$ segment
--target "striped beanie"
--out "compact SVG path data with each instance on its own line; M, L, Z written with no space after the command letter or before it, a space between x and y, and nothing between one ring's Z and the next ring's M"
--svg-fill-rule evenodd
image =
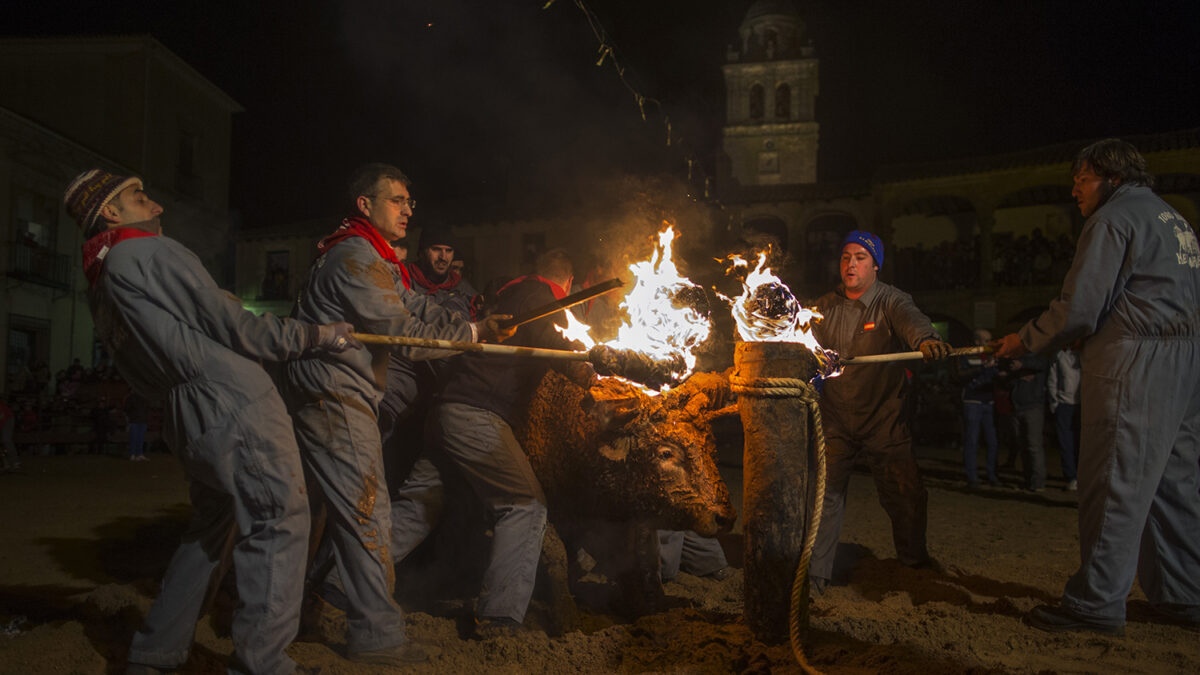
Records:
M132 176L119 176L97 168L85 171L74 178L64 193L64 205L68 213L84 231L86 237L94 236L100 209L123 190L132 185L142 188L143 184L140 178Z

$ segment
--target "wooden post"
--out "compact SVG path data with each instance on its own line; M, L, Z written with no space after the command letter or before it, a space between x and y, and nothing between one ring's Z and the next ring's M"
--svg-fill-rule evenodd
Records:
M806 404L798 398L740 395L738 406L744 430L743 478L744 586L744 614L747 624L759 640L768 643L782 643L788 640L791 587L803 547L805 523L807 519L809 416ZM764 378L790 378L808 380L817 373L817 361L807 348L797 343L765 342L744 342L736 345L734 377L745 380Z

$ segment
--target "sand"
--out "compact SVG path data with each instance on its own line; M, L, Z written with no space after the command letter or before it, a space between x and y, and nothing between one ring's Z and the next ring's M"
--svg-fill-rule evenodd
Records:
M812 665L826 673L1193 673L1200 662L1200 634L1154 621L1143 595L1134 587L1125 637L1044 633L1022 624L1021 616L1035 605L1054 601L1078 560L1075 497L1053 481L1044 494L1018 491L1016 473L1003 474L1008 486L968 492L961 484L952 449L924 449L919 453L930 490L929 540L931 552L945 570L910 570L897 565L887 523L868 474L854 475L838 568L846 582L814 600L804 648ZM147 464L96 456L26 457L23 472L0 475L0 509L5 523L0 533L0 673L121 673L131 634L146 611L188 514L186 484L175 460L158 454ZM584 630L553 639L539 630L483 642L469 639L470 605L454 601L408 609L409 634L440 652L427 664L410 669L418 673L601 673L606 672L737 673L800 672L788 646L757 643L741 621L741 569L719 582L683 574L666 586L667 606L657 613L630 619L584 603ZM389 673L387 668L356 665L342 658L341 615L327 607L318 640L308 635L288 648L295 661L330 674ZM197 626L196 645L182 673L221 672L232 645L228 637L228 597ZM735 567L740 565L741 530L721 538ZM740 470L723 467L736 503L740 498ZM535 603L528 623L536 625L543 608Z

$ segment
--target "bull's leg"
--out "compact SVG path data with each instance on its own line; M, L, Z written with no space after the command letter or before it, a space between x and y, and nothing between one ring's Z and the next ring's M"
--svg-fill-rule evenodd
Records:
M645 522L630 523L627 533L628 556L629 566L620 572L617 579L620 591L622 609L632 615L641 615L662 609L665 604L665 593L659 576L660 555L658 531Z
M560 636L568 632L578 630L580 626L579 612L574 598L571 593L569 568L571 561L565 547L554 526L548 524L543 540L539 568L539 584L548 607L549 613L547 631L551 636Z

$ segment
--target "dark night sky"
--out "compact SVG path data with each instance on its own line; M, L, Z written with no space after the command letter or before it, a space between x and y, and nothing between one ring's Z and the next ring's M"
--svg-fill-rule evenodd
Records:
M339 212L341 187L350 168L367 160L399 164L413 179L423 214L505 215L542 202L544 196L586 191L593 176L681 169L681 152L667 147L660 117L642 123L632 99L608 64L597 69L597 42L573 0L559 0L543 11L544 0L349 0L333 3L130 0L114 3L9 3L0 13L0 35L152 34L246 107L234 122L231 202L249 228L329 215ZM1200 3L1190 0L1127 2L934 0L904 3L797 0L820 61L821 180L865 179L880 165L997 153L1075 139L1149 133L1200 126ZM644 94L661 99L676 128L708 165L723 115L722 62L750 0L586 0L610 34L621 63Z

